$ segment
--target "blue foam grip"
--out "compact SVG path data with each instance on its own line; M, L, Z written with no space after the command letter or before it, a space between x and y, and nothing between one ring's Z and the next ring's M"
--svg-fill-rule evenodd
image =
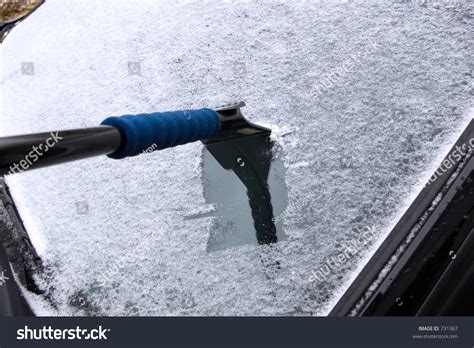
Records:
M100 124L114 126L120 130L123 138L121 147L114 153L108 155L109 157L117 159L138 155L144 151L150 151L159 150L211 137L218 133L220 126L220 122L218 114L214 110L208 109L201 109L197 110L191 110L146 114L117 116L109 117Z

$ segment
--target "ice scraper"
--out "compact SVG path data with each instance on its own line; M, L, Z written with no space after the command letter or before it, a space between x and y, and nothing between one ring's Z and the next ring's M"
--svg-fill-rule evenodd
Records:
M216 109L203 109L133 115L115 116L106 118L99 127L67 130L6 137L0 138L0 175L17 173L27 170L104 154L115 159L119 159L138 155L144 151L159 150L200 140L206 144L210 144L243 137L260 134L271 134L269 129L253 124L244 118L239 108L246 104L242 103Z
M216 109L203 109L133 115L115 116L106 118L99 127L68 130L0 138L0 175L17 173L31 169L104 154L114 159L121 159L192 142L199 140L203 142L222 167L233 171L246 188L258 243L265 244L277 242L276 228L273 219L273 211L267 181L271 159L270 130L252 123L245 118L239 109L246 104L241 103Z

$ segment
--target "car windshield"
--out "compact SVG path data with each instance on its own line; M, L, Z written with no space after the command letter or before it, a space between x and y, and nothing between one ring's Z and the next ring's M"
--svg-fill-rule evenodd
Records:
M91 315L326 315L431 176L436 167L472 117L472 30L467 21L471 7L461 2L431 3L413 2L387 3L340 1L336 2L306 1L204 2L48 1L9 34L2 47L0 136L97 126L108 116L219 106L245 101L242 113L253 123L272 129L271 135L252 136L206 146L198 142L120 160L102 156L7 176L6 181L26 229L44 267L33 276L41 294L24 293L37 314Z

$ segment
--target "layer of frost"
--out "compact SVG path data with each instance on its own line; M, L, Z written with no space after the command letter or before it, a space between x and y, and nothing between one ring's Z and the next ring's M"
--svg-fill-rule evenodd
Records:
M309 281L313 271L317 271L331 255L336 255L366 227L374 228L381 239L406 206L402 204L437 165L437 161L470 118L466 111L473 94L472 35L472 5L461 1L430 3L295 1L222 2L88 1L49 1L13 30L2 45L0 136L97 125L107 116L219 105L242 100L248 104L243 113L253 122L271 126L282 151L278 156L285 162L289 202L311 191L316 198L297 211L289 211L284 220L286 239L273 248L249 245L206 254L212 217L188 218L213 209L204 205L201 165L202 145L196 143L121 161L101 157L28 172L8 179L15 201L47 269L37 282L48 292L51 305L35 296L28 297L39 314L174 315L325 315L372 250L376 240L321 282ZM381 45L317 99L313 88L332 70L373 41ZM21 75L21 62L34 63L34 75ZM140 64L140 74L129 74L129 62Z

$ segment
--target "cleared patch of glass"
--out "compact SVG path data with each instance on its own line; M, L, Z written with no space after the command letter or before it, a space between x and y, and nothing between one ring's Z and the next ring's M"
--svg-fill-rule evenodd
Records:
M284 178L284 167L282 161L272 157L272 148L274 144L267 135L256 135L207 145L203 152L203 176L204 196L207 204L212 204L217 208L210 214L214 217L206 251L211 252L248 244L270 244L286 239L281 221L274 218L284 212L288 203L288 198Z

